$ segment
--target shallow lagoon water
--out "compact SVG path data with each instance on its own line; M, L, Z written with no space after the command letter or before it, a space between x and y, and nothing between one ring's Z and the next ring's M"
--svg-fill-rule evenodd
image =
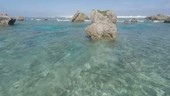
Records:
M126 25L120 23L117 24L118 30L116 42L104 40L91 41L86 36L85 29L89 22L82 23L78 23L50 21L25 21L23 22L18 22L13 26L0 26L0 96L170 96L170 25L162 23L143 22Z

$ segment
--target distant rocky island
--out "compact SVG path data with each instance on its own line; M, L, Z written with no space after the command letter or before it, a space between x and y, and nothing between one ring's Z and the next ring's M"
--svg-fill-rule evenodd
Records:
M163 22L166 23L170 23L170 16L168 16L161 14L156 14L158 15L149 16L145 18L146 20L157 21Z

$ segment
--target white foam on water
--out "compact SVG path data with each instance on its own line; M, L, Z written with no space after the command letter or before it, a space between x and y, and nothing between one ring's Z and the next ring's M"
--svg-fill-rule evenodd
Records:
M123 23L125 21L119 20L117 22Z
M144 20L138 20L138 22L144 22Z
M137 15L139 16L116 16L119 18L145 18L147 16L143 16Z
M58 21L70 21L72 20L64 19L55 19Z
M34 19L37 21L43 20L41 19Z
M68 18L72 18L74 16L72 15L68 15L66 16L62 16L60 17Z
M156 23L165 22L163 21L155 20L152 22Z

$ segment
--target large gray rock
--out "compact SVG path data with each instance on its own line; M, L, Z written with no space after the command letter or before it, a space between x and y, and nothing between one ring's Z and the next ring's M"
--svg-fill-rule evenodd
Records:
M93 40L104 38L104 39L115 40L117 31L116 25L117 17L113 12L114 11L108 10L104 11L96 10L92 10L91 15L91 25L90 25L86 28L86 32L89 37Z
M166 23L170 23L170 17L168 18L163 22Z
M157 15L146 17L145 19L153 21L155 20L162 21L166 20L169 16L163 15L161 14L157 14Z
M6 14L0 14L0 25L14 25L14 24L16 20L16 19L11 18L11 17Z
M72 18L72 22L83 22L88 18L84 13L80 13L78 10Z

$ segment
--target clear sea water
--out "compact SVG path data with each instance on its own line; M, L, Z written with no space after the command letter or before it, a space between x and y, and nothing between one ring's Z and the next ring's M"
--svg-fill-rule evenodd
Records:
M25 21L23 22L18 22L13 26L0 26L0 96L170 96L170 24L146 22L142 22L125 25L122 23L117 24L118 31L116 42L106 40L92 41L86 37L85 29L91 22L79 23L48 21Z

